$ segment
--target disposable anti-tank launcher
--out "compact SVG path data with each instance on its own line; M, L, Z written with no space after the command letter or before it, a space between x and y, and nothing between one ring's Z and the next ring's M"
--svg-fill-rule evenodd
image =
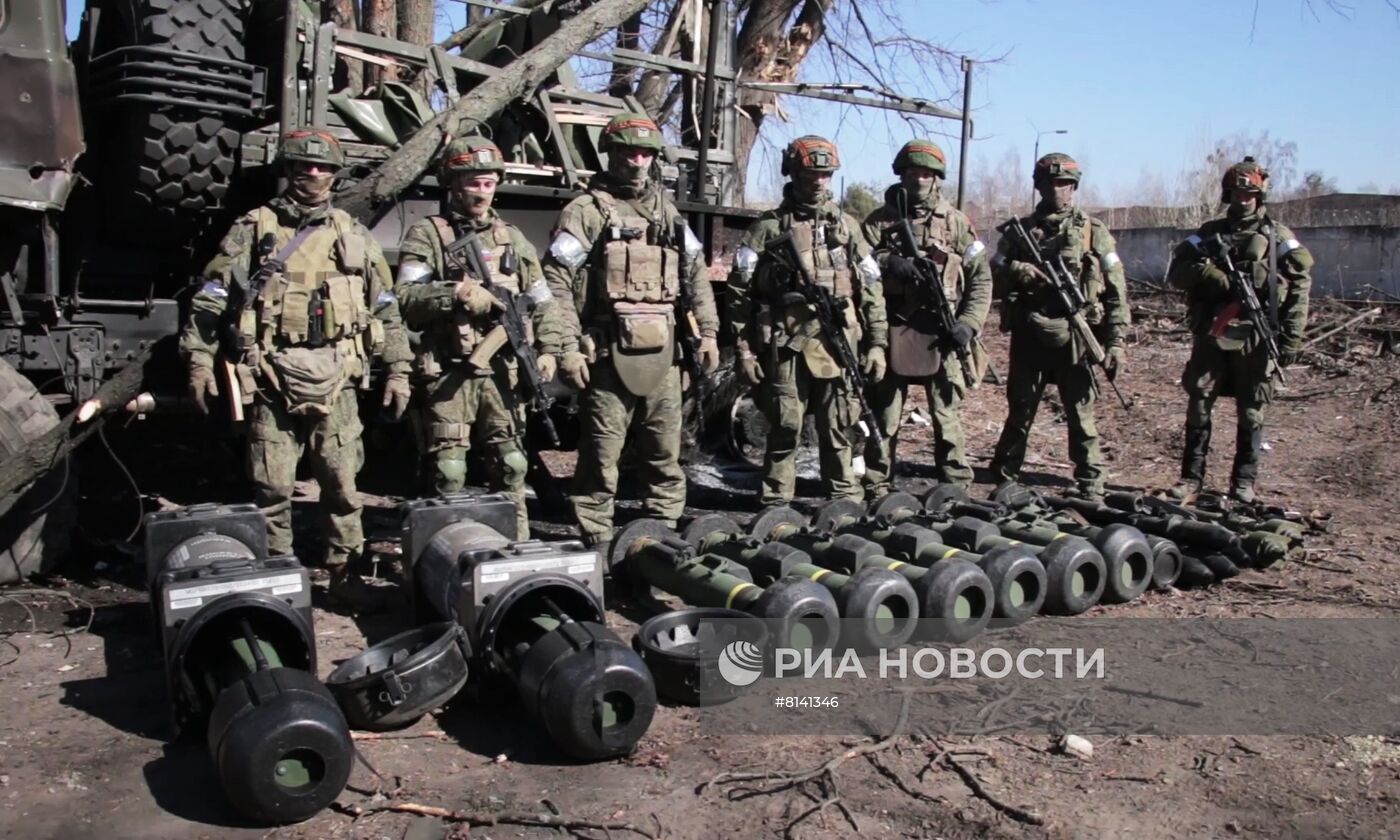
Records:
M914 634L919 617L919 603L913 587L905 577L878 565L862 565L845 574L816 564L808 553L783 543L761 543L755 540L739 540L742 530L729 516L715 514L696 518L682 531L682 538L703 554L722 557L747 569L758 584L769 587L790 576L807 578L827 588L834 597L843 622L842 643L863 652L901 646Z
M992 588L993 615L1001 626L1013 626L1038 613L1044 604L1047 582L1044 567L1033 553L1023 547L1011 546L993 549L985 554L978 554L945 544L938 532L910 521L891 522L907 510L917 510L921 505L916 498L904 493L893 493L884 497L872 506L869 514L857 503L841 500L830 502L818 511L815 520L823 529L839 535L840 540L864 539L879 547L883 552L905 563L936 573L948 568L950 561L970 562L983 572Z
M153 616L161 642L174 720L183 733L204 732L220 783L229 801L248 818L264 823L286 823L307 819L335 800L348 780L354 753L346 720L332 695L316 678L317 663L308 574L294 557L268 555L265 519L254 505L198 505L146 515L144 552Z
M766 620L769 624L771 646L817 650L836 646L840 635L839 613L835 599L827 588L804 577L788 576L766 587L759 585L747 568L719 555L701 553L657 519L639 519L628 524L615 535L610 549L609 564L614 580L626 581L630 586L654 588L679 598L690 606L735 609Z
M915 632L932 641L960 642L971 638L985 629L992 616L994 595L991 583L979 568L962 560L952 559L937 567L919 568L887 555L879 545L853 534L833 535L825 528L829 523L820 517L817 525L809 525L807 518L787 506L775 506L760 512L749 525L749 539L767 552L767 545L784 546L787 551L800 550L821 567L849 574L865 568L876 568L901 574L913 586L921 622Z
M947 507L967 497L961 488L948 489L949 485L939 485L922 502L903 493L876 505L880 518L895 525L910 523L934 531L943 545L985 555L996 549L1024 549L1022 542L1002 536L996 526L984 520L968 516L950 517ZM1033 552L1045 570L1045 595L1042 611L1050 614L1073 615L1081 613L1098 603L1105 587L1106 567L1103 556L1092 544L1081 538L1067 535L1050 545Z
M403 544L407 580L420 620L456 622L467 632L479 677L497 676L510 683L529 713L540 721L555 744L571 756L596 760L629 752L649 727L657 703L653 679L638 655L605 626L602 561L598 553L577 542L512 542L504 535L515 528L515 503L501 494L475 496L454 495L404 504Z

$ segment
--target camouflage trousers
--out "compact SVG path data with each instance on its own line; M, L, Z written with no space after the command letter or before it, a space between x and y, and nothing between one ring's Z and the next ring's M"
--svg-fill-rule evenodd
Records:
M768 359L757 399L768 422L765 468L760 505L788 504L794 496L796 479L796 457L804 419L809 412L814 416L822 482L822 494L829 498L862 499L862 489L854 477L849 429L856 421L855 402L843 377L820 379L812 376L802 356L784 347L775 361Z
M591 365L589 386L581 397L579 454L572 487L572 503L584 539L594 544L611 540L620 462L625 445L643 488L643 515L674 523L684 512L687 486L685 473L679 463L682 426L682 397L680 369L672 366L654 392L644 397L635 396L622 384L609 358Z
M467 454L473 442L485 448L489 466L489 488L512 499L516 507L516 539L523 540L530 538L525 486L528 464L523 438L524 430L523 406L513 396L512 371L501 366L489 376L471 376L465 364L450 368L424 388L427 418L428 448L432 460L433 490L438 495L462 491L467 479Z
M991 468L998 481L1018 480L1026 453L1029 434L1046 386L1051 383L1057 387L1066 416L1070 459L1074 465L1074 478L1081 491L1099 493L1104 489L1103 463L1094 414L1095 397L1091 371L1078 360L1072 344L1049 346L1027 330L1014 330L1012 334L1007 389L1008 414L995 450Z
M255 500L267 519L270 551L280 554L292 552L293 540L291 506L299 460L304 453L319 487L318 509L327 544L326 566L342 566L361 553L364 540L361 518L362 503L356 488L356 477L364 462L361 425L355 389L346 387L336 398L329 417L310 417L289 414L280 396L258 393L250 412L248 459Z
M973 471L967 461L960 412L961 403L966 391L961 368L954 359L952 364L944 363L933 377L912 380L890 372L870 389L868 397L873 411L880 422L883 442L868 437L864 449L865 474L862 480L868 497L872 498L890 492L900 429L910 385L923 385L927 397L934 435L934 455L938 481L968 486L973 482Z
M1236 402L1236 443L1231 479L1233 483L1253 484L1257 476L1263 436L1263 409L1272 398L1272 370L1266 347L1260 342L1249 348L1233 350L1222 349L1213 337L1199 335L1194 341L1192 353L1183 372L1182 385L1188 396L1188 401L1181 476L1188 479L1204 482L1212 429L1212 411L1218 396L1233 396Z

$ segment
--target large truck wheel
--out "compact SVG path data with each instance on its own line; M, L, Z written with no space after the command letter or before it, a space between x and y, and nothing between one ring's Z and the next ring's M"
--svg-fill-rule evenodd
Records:
M75 477L69 474L69 465L61 462L50 469L16 497L0 500L0 584L15 582L33 574L50 571L58 564L67 550L76 513ZM8 364L0 360L0 459L6 459L28 448L33 442L58 425L60 421L54 408L37 391L31 382Z

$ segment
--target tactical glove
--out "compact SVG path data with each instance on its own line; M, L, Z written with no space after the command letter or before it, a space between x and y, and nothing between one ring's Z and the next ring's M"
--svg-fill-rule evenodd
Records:
M189 394L201 413L206 415L210 414L210 406L206 400L218 397L219 393L215 374L212 368L207 365L192 360L189 365Z
M881 347L875 346L867 350L862 361L862 369L871 383L882 381L886 368L886 361L885 350Z
M762 367L757 357L745 347L741 347L736 364L736 368L740 381L745 385L751 387L756 386L763 381L764 375Z
M1202 272L1201 284L1205 291L1212 292L1221 297L1230 291L1230 281L1228 275L1220 268L1212 263L1207 263Z
M883 274L886 280L891 280L908 285L914 284L917 280L917 271L912 261L900 254L891 253L887 256Z
M718 368L720 360L720 354L716 338L712 335L703 335L698 349L702 370L707 375L713 374Z
M557 369L557 362L555 356L548 354L542 354L537 357L537 366L541 381L546 383L554 380Z
M972 327L962 322L957 322L952 329L950 337L960 351L966 350L975 338L975 333Z
M560 371L562 382L578 390L585 390L589 384L590 376L587 358L581 353L574 351L564 353L560 363Z
M477 281L468 279L461 282L457 285L454 297L472 315L485 315L497 308L503 308L503 304L493 294Z
M391 372L386 379L382 407L389 409L390 416L396 421L402 418L410 400L411 390L408 374L404 372Z
M1124 348L1117 345L1107 347L1104 365L1105 373L1110 382L1116 381L1117 376L1126 368L1126 358Z

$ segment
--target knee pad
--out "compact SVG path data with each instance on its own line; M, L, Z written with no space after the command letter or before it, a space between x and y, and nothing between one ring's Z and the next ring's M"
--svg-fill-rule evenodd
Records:
M529 467L527 457L524 452L517 448L513 447L498 452L498 461L502 481L509 487L517 486L524 482Z
M440 457L435 460L435 467L441 479L460 487L466 484L467 468L467 462L464 454L454 454L449 457Z

